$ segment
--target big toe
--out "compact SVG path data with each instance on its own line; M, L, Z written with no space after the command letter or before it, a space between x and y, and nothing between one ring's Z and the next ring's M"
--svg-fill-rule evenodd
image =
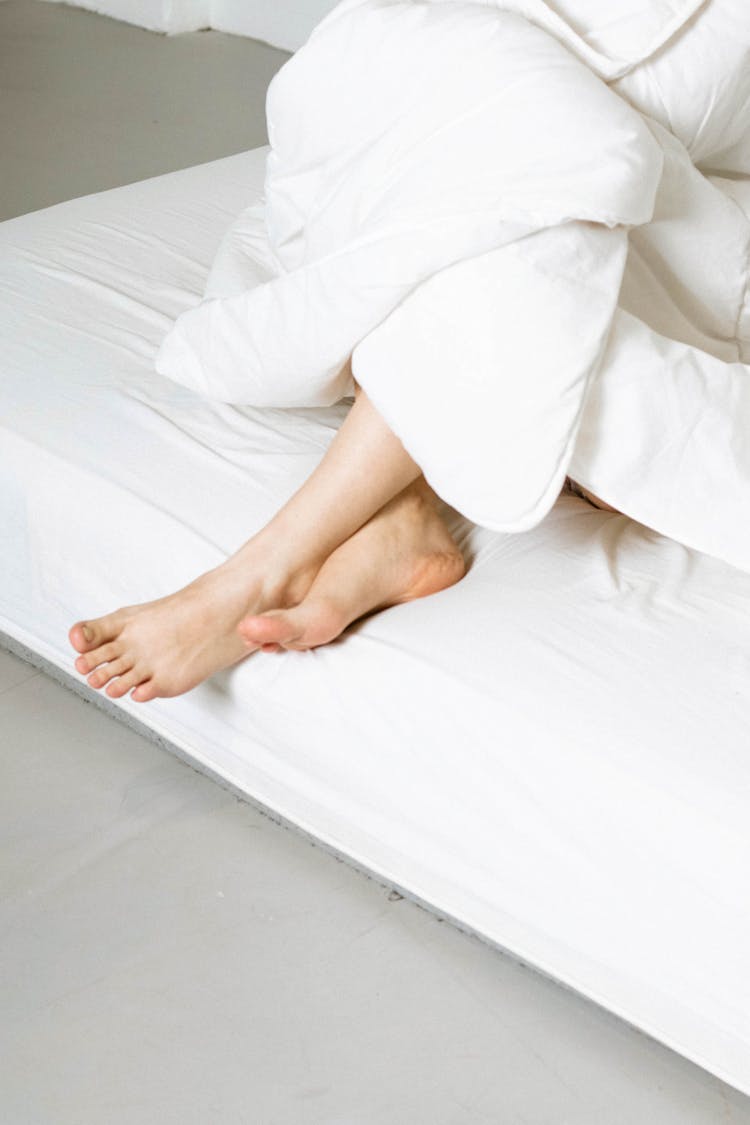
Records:
M240 623L239 630L246 642L262 647L269 651L275 651L275 646L293 650L304 650L328 643L342 632L347 622L339 611L330 602L311 598L288 610L274 610L260 615L247 617Z
M247 643L256 646L269 646L279 646L292 642L297 639L300 629L295 610L272 611L258 615L249 615L242 620L238 627L239 633Z
M121 623L117 618L117 613L96 619L80 621L73 625L69 631L69 639L73 647L80 653L86 653L112 639L118 634Z
M72 646L80 653L86 653L98 645L97 635L97 631L90 622L78 622L71 627L68 635Z

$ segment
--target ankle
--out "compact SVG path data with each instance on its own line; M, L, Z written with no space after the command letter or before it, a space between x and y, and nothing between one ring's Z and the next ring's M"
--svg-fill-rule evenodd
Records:
M295 605L305 597L314 578L325 560L299 548L299 544L295 537L274 526L272 521L243 546L227 563L242 572L246 579L250 573L259 584L258 594L266 605L283 607Z
M264 603L270 606L281 608L288 608L298 605L306 596L318 572L321 567L300 568L293 573L278 571L271 565L262 584L262 596Z

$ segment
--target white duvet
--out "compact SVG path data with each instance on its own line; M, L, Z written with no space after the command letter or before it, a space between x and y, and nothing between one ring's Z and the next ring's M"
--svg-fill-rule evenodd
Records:
M494 530L521 531L539 522L553 505L567 473L642 524L750 570L750 525L739 516L750 486L750 310L750 8L745 0L667 2L542 0L343 0L277 76L268 94L269 153L264 196L252 201L223 240L202 304L182 314L163 342L156 365L161 373L215 400L259 406L331 405L353 390L341 369L351 353L354 373L439 494L467 517Z

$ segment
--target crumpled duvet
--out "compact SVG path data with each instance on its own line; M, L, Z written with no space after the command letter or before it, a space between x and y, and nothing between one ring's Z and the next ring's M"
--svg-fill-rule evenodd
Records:
M440 495L470 519L496 530L521 531L536 524L552 506L568 473L619 510L679 540L750 569L750 534L735 511L750 495L748 262L750 255L750 11L744 0L666 2L543 0L343 0L273 80L267 102L269 137L265 198L240 215L218 253L203 303L180 317L160 348L157 370L208 397L257 406L325 406L352 392L345 361Z

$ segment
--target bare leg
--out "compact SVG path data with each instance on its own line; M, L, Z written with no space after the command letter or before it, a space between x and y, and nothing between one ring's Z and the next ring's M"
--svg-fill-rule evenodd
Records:
M154 602L123 608L101 618L78 622L70 629L70 642L80 654L75 665L93 687L106 687L108 695L118 698L134 688L132 698L139 701L186 692L219 669L234 664L259 646L242 637L237 628L242 618L301 603L326 560L378 512L420 477L420 471L362 391L327 453L306 483L265 528L222 565L203 575L182 590Z
M331 553L362 526L390 500L421 475L421 471L375 409L363 390L358 390L355 403L320 464L302 487L280 511L260 534L273 549L283 571L312 565L316 572Z

